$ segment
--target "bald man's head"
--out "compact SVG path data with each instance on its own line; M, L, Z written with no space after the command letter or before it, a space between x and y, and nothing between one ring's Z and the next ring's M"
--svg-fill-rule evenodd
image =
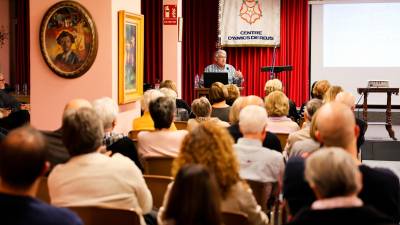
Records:
M92 108L92 106L90 102L85 99L74 99L70 101L66 104L66 105L64 109L63 115L63 119L64 118L70 114L75 112L77 110L81 108Z
M355 106L355 99L354 95L349 92L341 92L336 96L335 101L336 101L348 106L352 110L354 110Z
M341 103L336 102L332 102L326 104L319 109L316 120L317 125L316 138L327 147L341 147L347 150L352 150L356 149L356 142L358 134L359 129L355 122L355 118L353 113L350 108L345 105Z
M20 189L28 189L40 175L44 173L46 169L45 153L45 142L42 134L38 131L30 127L22 127L11 131L1 143L0 146L0 176L3 182L9 186Z

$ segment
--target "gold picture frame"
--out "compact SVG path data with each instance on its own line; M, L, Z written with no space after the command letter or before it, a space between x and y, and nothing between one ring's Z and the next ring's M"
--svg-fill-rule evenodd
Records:
M118 51L119 72L118 79L118 94L119 104L126 104L138 100L143 94L143 76L144 54L144 16L123 11L118 12L119 27L118 32L119 32Z
M40 30L40 46L42 54L46 63L54 73L64 78L77 78L87 72L92 65L97 55L98 43L98 36L95 24L88 10L76 1L62 1L55 4L48 9L42 20Z

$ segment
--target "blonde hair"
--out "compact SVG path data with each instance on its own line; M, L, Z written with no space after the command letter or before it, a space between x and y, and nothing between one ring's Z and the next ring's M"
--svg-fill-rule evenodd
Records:
M333 147L328 148L322 148L314 153L309 157L307 158L305 168L305 178L309 184L317 189L322 198L329 198L343 196L348 196L359 193L362 185L359 179L360 173L359 169L355 162L349 153L348 153L341 148Z
M277 79L271 79L273 80L268 80L265 84L264 90L265 92L265 96L268 96L271 92L276 91L281 91L283 90L283 86L281 81Z
M226 102L228 105L232 105L236 99L240 96L240 91L236 84L227 84L226 87L228 94L226 98Z
M343 88L340 86L331 86L326 92L324 96L323 101L325 103L333 101L335 101L336 96L341 92L343 92Z
M171 89L177 93L177 87L175 82L171 80L165 80L161 82L160 85L160 89L163 88L167 88Z
M321 81L317 81L314 86L312 92L315 98L321 99L321 100L323 99L325 94L330 87L331 86L328 80L319 80Z
M263 100L259 97L254 95L250 95L248 96L240 97L236 99L232 106L230 110L229 119L231 123L237 123L239 120L239 115L241 110L245 107L249 105L253 105L264 106Z
M212 107L210 103L207 98L203 97L193 100L192 104L191 105L192 112L194 113L196 117L209 117L211 114Z
M179 153L177 157L173 162L172 173L174 177L182 166L189 164L201 164L206 166L215 176L223 199L225 199L230 190L230 188L240 180L239 173L239 164L233 149L233 139L225 128L223 128L212 122L206 122L200 124L191 131L184 139Z
M267 112L269 116L274 117L287 116L289 111L289 101L285 94L283 92L279 91L272 91L265 99L265 105Z

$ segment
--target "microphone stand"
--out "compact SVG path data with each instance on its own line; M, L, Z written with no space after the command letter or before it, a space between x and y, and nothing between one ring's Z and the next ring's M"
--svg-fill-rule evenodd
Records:
M276 56L276 52L277 44L275 44L274 47L273 53L272 68L271 66L270 80L275 79L275 73L274 69Z

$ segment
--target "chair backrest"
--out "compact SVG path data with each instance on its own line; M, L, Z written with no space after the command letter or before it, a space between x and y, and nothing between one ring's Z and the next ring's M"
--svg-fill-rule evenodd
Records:
M187 130L187 121L174 121L175 127L176 125L177 130Z
M107 208L103 208L91 206L83 206L81 207L69 207L69 209L77 213L82 220L85 225L140 225L140 219L138 215L135 211L129 210L115 209Z
M144 167L145 165L145 174L152 175L171 176L172 163L174 159L175 158L167 157L146 157L145 160Z
M287 133L276 133L276 135L278 138L280 142L282 149L286 149L285 148L289 134Z
M168 184L169 184L173 181L172 177L165 176L151 175L144 175L144 178L153 198L153 207L157 208L157 209L161 207L162 205L164 196L167 189Z
M246 215L240 213L226 212L222 212L222 216L223 224L226 225L249 225L249 222Z
M39 186L38 191L36 195L36 197L42 201L50 204L50 199L48 187L47 177L41 177L39 182Z

